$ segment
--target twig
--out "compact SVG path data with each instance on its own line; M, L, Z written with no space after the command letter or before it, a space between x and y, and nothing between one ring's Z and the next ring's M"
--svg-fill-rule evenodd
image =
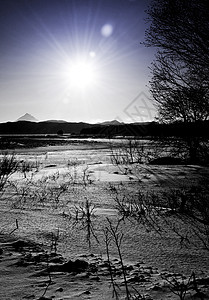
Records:
M16 228L15 228L8 234L11 234L15 232L15 231L19 229L18 222L17 218L15 222L16 224Z

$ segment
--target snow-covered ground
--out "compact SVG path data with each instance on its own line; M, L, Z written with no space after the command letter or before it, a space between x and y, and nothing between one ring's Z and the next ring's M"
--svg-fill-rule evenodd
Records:
M59 231L58 251L66 257L75 257L79 254L93 253L99 255L105 255L104 240L104 234L103 230L107 223L106 218L108 217L112 220L116 220L118 216L113 195L110 191L110 183L116 185L122 182L127 189L134 190L149 190L158 189L160 185L179 183L187 185L197 181L203 176L207 176L209 169L196 166L148 166L144 165L114 166L111 162L111 150L106 147L91 147L81 144L81 148L77 145L70 149L62 148L49 148L24 151L16 153L17 160L24 160L37 163L38 168L26 174L26 179L23 173L15 173L11 179L19 188L32 182L31 187L36 188L33 182L39 182L42 186L53 185L58 187L65 182L69 182L68 190L55 208L54 194L42 204L38 200L45 196L41 193L41 188L36 190L37 198L29 199L29 204L25 203L20 209L16 206L11 207L11 201L1 199L0 216L1 232L6 233L12 232L18 219L18 229L13 233L18 237L30 239L50 245L51 241L51 234ZM160 236L154 231L148 231L141 225L128 222L121 222L121 231L125 234L121 245L124 261L130 264L140 262L153 268L158 268L159 272L180 272L189 276L194 270L197 275L207 276L209 267L208 251L190 244L185 247L181 245L179 237L169 230L165 232ZM72 211L80 207L81 211L85 208L86 199L94 210L94 218L92 218L92 227L100 242L99 245L92 235L92 247L90 250L86 241L86 232L85 228L75 223L69 218ZM117 257L117 250L114 246L111 250L112 257ZM69 184L74 181L71 188ZM74 299L84 299L80 297Z

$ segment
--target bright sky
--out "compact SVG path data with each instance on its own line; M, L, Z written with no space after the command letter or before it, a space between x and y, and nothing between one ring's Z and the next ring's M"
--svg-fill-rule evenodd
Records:
M148 67L153 59L155 50L146 48L140 44L144 39L145 27L147 26L145 20L146 15L144 11L150 1L142 0L0 0L0 122L13 121L27 112L31 114L39 120L57 119L72 122L82 121L91 123L116 119L125 122L140 122L152 119L155 113L147 87L150 74Z

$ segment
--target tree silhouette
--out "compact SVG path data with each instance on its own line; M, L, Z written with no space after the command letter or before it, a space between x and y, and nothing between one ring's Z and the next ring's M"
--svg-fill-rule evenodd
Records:
M179 121L185 123L204 121L209 119L209 16L209 3L205 0L193 1L195 0L153 0L147 10L148 18L150 25L146 32L146 39L144 44L149 47L152 46L157 48L157 53L154 61L151 66L152 76L150 83L150 89L158 110L159 121L169 123ZM189 148L190 156L193 160L198 161L197 157L199 151L202 147L202 139L198 139L194 136L195 142L191 141L191 137L185 140Z
M205 84L200 76L196 78L190 68L186 67L183 63L178 61L176 62L173 57L166 57L166 55L158 54L156 60L152 65L152 71L153 75L150 84L150 89L158 109L159 119L164 122L178 121L182 121L185 123L189 122L204 121L209 118L209 86Z
M179 60L184 62L186 66L191 65L196 73L204 73L206 78L208 73L209 65L209 4L207 0L153 0L147 12L150 25L146 32L146 46L153 46L159 48L164 55L174 57L175 60Z
M172 121L176 120L191 121L195 121L208 119L209 113L209 81L208 77L209 67L209 3L205 0L196 1L192 0L153 0L147 11L150 25L146 33L146 37L145 46L153 46L157 48L157 52L156 59L151 66L153 76L150 82L152 95L157 104L159 115L162 120Z

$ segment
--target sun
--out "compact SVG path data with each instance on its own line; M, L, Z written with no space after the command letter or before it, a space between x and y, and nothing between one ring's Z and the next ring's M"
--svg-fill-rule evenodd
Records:
M73 63L72 63L69 68L69 76L70 84L72 87L79 88L86 88L94 85L95 81L95 72L93 66L90 62L81 61L77 61Z

